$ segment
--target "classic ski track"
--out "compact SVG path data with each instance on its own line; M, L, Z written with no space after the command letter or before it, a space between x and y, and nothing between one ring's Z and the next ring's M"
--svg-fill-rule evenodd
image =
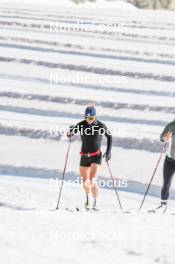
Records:
M0 40L3 41L11 41L16 43L21 42L22 42L24 46L25 41L28 44L37 44L37 47L48 46L47 48L51 49L51 46L53 51L55 51L55 48L64 48L67 50L71 50L89 52L88 54L93 52L94 50L93 54L98 55L99 54L94 52L109 52L116 54L117 53L125 53L134 56L139 55L138 59L144 60L146 56L147 57L151 57L154 55L157 57L164 58L175 59L175 55L174 54L166 53L147 52L141 51L134 52L133 50L126 50L111 48L99 47L90 45L86 47L80 44L64 43L56 41L52 41L29 38L19 37L4 36L0 36ZM167 60L168 59L163 60L157 59L154 60L158 61L163 62ZM167 62L172 62L174 63L175 62L171 60ZM140 56L144 56L145 57L140 57ZM104 56L106 55L105 53Z
M161 44L165 44L164 41L166 41L166 45L174 45L175 43L175 38L173 37L161 36L155 36L144 35L136 33L128 33L120 32L114 33L97 31L97 30L86 32L87 31L74 32L74 30L70 28L68 32L63 32L62 30L54 32L50 31L50 26L48 23L47 25L43 24L44 25L36 24L32 23L32 24L28 23L12 22L0 21L0 28L4 30L4 29L23 30L38 32L47 33L53 35L57 33L58 35L58 33L62 35L68 35L72 34L77 36L81 36L87 38L89 34L89 36L97 39L109 39L126 41L135 42L139 42L146 43L144 42L150 43Z
M27 93L23 94L15 92L14 93L10 92L0 92L0 96L3 97L5 96L13 98L18 98L30 100L36 100L48 102L53 102L65 104L69 104L71 103L79 105L85 105L85 106L90 103L94 103L98 106L105 107L103 108L122 109L130 109L144 111L144 110L151 111L170 113L175 113L175 108L173 107L154 106L148 105L143 105L127 103L114 102L96 101L83 99L79 99L68 97L54 96L50 95L46 95Z
M69 83L69 87L73 87L72 88L76 87L86 89L96 90L103 91L110 91L118 93L118 92L126 94L136 94L145 95L158 96L175 97L175 92L167 91L168 92L160 90L162 91L145 90L139 89L139 90L132 88L127 88L123 89L118 87L112 87L100 86L102 85L97 86L92 84L85 84L79 83L81 84L75 83ZM25 81L33 83L49 84L51 82L47 79L34 77L30 77L11 74L8 74L0 73L0 78L8 80L12 80ZM8 92L2 91L4 92L0 92L0 96L7 96L16 98L20 98L21 96L18 92ZM62 83L57 82L53 84L57 87L64 85ZM31 92L29 96L30 97L31 95L34 100L35 98L35 97ZM149 111L149 105L147 105L148 109ZM26 97L23 93L22 96ZM100 103L99 101L98 104Z
M10 48L14 49L13 48L21 50L36 51L53 53L71 55L76 55L84 57L94 57L98 58L122 60L139 62L150 63L160 64L167 65L175 65L175 61L167 60L154 59L150 59L131 57L122 56L113 55L101 54L89 52L73 50L66 50L60 49L62 50L56 49L51 49L43 47L36 47L29 45L23 45L8 43L0 43L0 47Z
M105 25L107 25L113 21L108 19L100 21L101 20L96 18L96 20L94 23L94 18L92 17L88 19L84 17L75 17L63 15L51 16L37 16L29 14L22 15L18 15L14 13L13 15L4 15L4 13L3 12L0 12L0 16L3 18L18 19L28 20L32 20L48 22L48 21L51 22L70 23L75 23L75 20L79 19L84 24L88 24L92 22L92 20L94 25L99 25L102 23ZM141 29L139 28L146 29L150 29L169 30L174 30L175 28L175 24L172 24L171 26L165 23L164 25L163 22L161 27L160 24L155 22L150 22L150 25L148 25L149 23L138 21L126 21L125 19L125 22L128 26L128 28L134 28ZM116 20L112 22L117 24L117 23L121 22L121 19L119 20L114 19ZM155 24L154 26L151 24Z
M41 139L48 140L61 141L63 137L61 134L51 135L49 131L47 130L35 129L22 127L12 126L6 126L0 125L0 135L19 136L25 137L33 139ZM113 136L113 146L116 147L120 147L124 149L128 149L143 150L153 153L159 153L162 147L162 145L158 140L146 139L148 138L139 139L128 137L127 138L123 137L117 137ZM75 136L73 140L73 142L81 142L81 140L79 136ZM106 145L106 144L105 140L104 142L103 140L102 145Z
M37 10L33 11L30 9L17 9L11 8L5 9L0 7L0 9L2 12L3 13L7 13L7 14L11 13L17 15L15 14L22 15L26 16L27 15L32 18L37 16L43 14L43 18L59 18L76 20L78 19L87 21L87 19L91 21L95 19L101 22L104 22L104 18L91 16L89 15L85 17L83 16L78 15L80 14L75 15L71 13L69 15L63 14L65 15L59 15L58 12L49 11L49 15L47 11ZM153 25L166 25L166 28L164 29L168 29L167 26L172 28L173 30L175 27L175 23L165 22L160 21L158 22L153 21L155 20L150 21L136 20L132 19L127 21L128 17L127 19L126 15L125 15L121 14L123 15L110 19L106 16L105 19L105 21L110 22L115 20L120 21L123 19L126 23L133 23L133 25L139 24L138 27L139 29L141 26L141 25L145 24L145 27L149 29L148 24ZM158 28L156 27L155 27L153 28Z
M52 118L53 117L58 118L62 117L76 119L80 119L82 118L82 114L63 112L63 111L44 109L39 109L31 107L26 107L7 105L1 105L0 103L0 111L7 111L13 113L17 113L22 115L25 114L39 116L44 116ZM98 115L99 119L104 122L111 122L129 124L137 124L149 126L164 126L168 123L165 121L158 120L154 120L138 119L129 117L129 118L111 116L107 115ZM0 119L1 121L1 117Z
M23 58L7 57L0 56L0 62L14 63L21 64L30 65L30 64L48 68L53 69L62 69L66 70L75 71L85 72L99 74L105 76L103 75L116 76L126 76L131 78L140 79L158 80L168 82L175 82L175 78L174 76L166 75L161 75L149 73L145 73L129 71L123 71L112 69L100 67L87 66L82 64L78 65L62 63L49 62L40 60L28 59Z

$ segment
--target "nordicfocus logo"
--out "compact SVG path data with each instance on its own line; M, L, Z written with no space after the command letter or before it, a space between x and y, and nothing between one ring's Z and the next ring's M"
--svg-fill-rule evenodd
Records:
M50 22L50 28L49 26L50 32L98 32L104 32L112 34L112 33L119 32L123 32L127 30L128 28L128 24L123 22L113 23L95 23L93 22L85 23L82 21L77 20L75 23L70 23L62 22L62 23L55 21L57 22Z
M85 135L92 136L98 133L102 136L106 134L108 135L117 136L127 136L128 134L128 130L124 128L110 128L110 130L108 129L103 128L99 128L98 126L87 127L85 130L81 124L80 126L76 128L72 128L71 131L72 134L80 135L81 136ZM51 126L49 128L49 132L50 136L60 136L67 137L67 134L69 130L67 127Z
M91 231L80 230L70 231L63 231L55 229L53 229L48 233L48 237L50 240L63 241L77 241L84 240L89 241L91 242L92 240L109 241L114 240L112 241L119 242L119 244L123 240L127 238L127 232L124 230L112 231L108 231L100 230L102 231L97 230Z
M81 185L83 186L84 184L88 186L90 182L92 185L92 187L96 185L96 184L101 188L108 188L110 189L115 187L116 188L127 188L128 186L128 181L125 179L113 179L115 180L109 179L98 179L94 178L93 180L86 180L84 183L83 180L80 178L78 178L74 180L70 180L70 179L64 181L64 183L72 187L78 187ZM50 178L49 185L52 188L57 188L61 186L61 182L59 178L53 179L54 178Z
M116 83L121 84L125 84L129 82L128 77L125 75L118 75L112 76L108 75L86 74L79 73L67 75L60 74L60 72L58 72L58 73L54 71L50 73L49 78L49 83L52 84L71 84L75 85L80 84L85 85L94 85L94 83L97 85L116 85Z

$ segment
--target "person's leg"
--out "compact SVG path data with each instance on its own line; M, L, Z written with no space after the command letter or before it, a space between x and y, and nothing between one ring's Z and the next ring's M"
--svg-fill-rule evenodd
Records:
M90 203L91 189L90 173L90 166L88 167L80 166L80 176L82 177L83 181L83 186L86 193L86 204L89 204Z
M96 182L97 176L98 174L100 169L100 165L95 163L92 163L90 169L90 173L91 187L92 193L94 200L93 205L94 209L95 207L99 207L97 205L97 199L99 194L99 190L97 180Z
M94 198L98 197L99 191L98 185L96 181L96 179L100 169L100 165L95 163L92 163L90 169L90 177L92 192L92 194Z
M85 190L86 193L90 193L91 192L91 188L90 175L90 167L91 166L87 167L80 166L80 176L82 177L83 181L83 186Z
M169 197L169 193L170 189L173 176L175 172L175 161L166 156L164 163L163 176L163 185L161 193L161 198L163 202L166 202L167 201Z

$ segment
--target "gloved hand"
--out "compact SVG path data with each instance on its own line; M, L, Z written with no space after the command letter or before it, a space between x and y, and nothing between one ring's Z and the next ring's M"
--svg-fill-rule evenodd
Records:
M103 156L105 159L107 163L111 158L111 151L106 151Z
M74 126L72 124L69 128L69 131L67 133L67 137L69 138L73 136L73 132Z
M173 134L174 133L169 132L165 134L163 139L165 140L163 141L168 141L172 138Z
M69 130L67 133L67 137L69 138L72 137L72 134Z

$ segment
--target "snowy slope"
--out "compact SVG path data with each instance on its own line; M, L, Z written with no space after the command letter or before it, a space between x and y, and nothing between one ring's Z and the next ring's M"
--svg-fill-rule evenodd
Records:
M121 9L132 9L130 10L138 9L129 3L124 2L126 1L119 1L121 0L110 2L108 2L104 0L99 0L93 3L89 2L83 3L78 4L78 5L74 3L70 0L49 0L51 1L46 0L38 1L37 4L35 0L5 0L1 1L4 3L17 4L30 4L28 5L34 4L36 7L36 4L41 5L58 7L79 8L107 8L112 9L110 8Z
M44 5L38 9L24 5L17 9L11 1L10 9L1 3L1 18L0 25L2 34L0 41L0 110L1 132L9 141L9 136L14 141L19 140L23 145L23 139L18 138L20 134L26 137L26 146L23 150L31 165L33 161L28 152L27 146L32 138L41 139L52 149L52 143L47 139L52 139L56 148L66 149L66 142L64 137L51 137L48 132L54 126L67 128L71 124L78 122L83 116L84 107L90 102L98 104L98 114L100 119L117 132L114 136L114 143L112 163L113 169L121 178L125 178L132 182L147 183L158 157L161 146L159 142L159 136L164 126L174 118L174 104L175 100L174 85L175 76L174 71L175 58L173 12L133 11L123 10L117 13L111 9L105 9L98 12L98 7L92 10L59 8L57 9L49 8ZM75 24L77 20L86 23L94 22L96 24L95 31L67 32L50 32L48 28L50 21L61 23L65 22L69 26ZM98 26L101 23L127 23L128 27L113 34L99 31ZM50 75L70 77L77 76L80 80L78 84L74 79L65 84L60 81L50 84ZM12 165L19 164L23 166L28 166L28 161L22 161L20 156L16 155L15 162L11 161ZM155 181L156 185L160 187L162 180L162 163ZM69 171L74 171L78 176L78 165L76 161L70 163ZM115 82L101 82L101 77L109 78L118 77ZM79 159L78 155L80 147L78 139L76 137L76 159ZM55 158L55 165L61 170L63 165ZM122 165L124 158L128 159L128 168ZM53 164L43 163L47 168L52 169ZM144 161L144 171L142 161L138 162L140 156ZM101 175L106 177L106 171L102 170ZM1 163L10 163L8 158Z
M58 191L56 187L50 185L49 180L33 179L24 177L6 176L0 178L0 197L1 201L0 214L1 214L0 223L2 227L0 233L0 261L5 264L34 263L54 264L59 263L92 263L114 263L116 260L122 264L132 261L135 263L162 263L174 264L174 228L168 228L174 224L174 215L170 215L170 211L165 215L149 215L146 213L137 213L136 211L131 214L123 214L119 211L114 192L106 190L101 191L101 204L103 208L102 212L96 213L79 212L75 213L67 212L63 209L67 206L74 208L75 204L80 207L84 205L81 199L83 194L79 186L71 187L65 185L60 211L52 211L55 207ZM137 195L126 194L122 193L121 196L125 208L135 209L138 208L140 197ZM147 208L156 204L156 199L147 200Z
M148 182L158 158L162 145L159 141L159 136L164 126L174 118L175 93L174 88L175 76L174 67L175 63L174 12L139 11L130 5L119 1L112 8L103 1L103 8L99 10L99 4L87 4L76 7L69 1L39 1L17 0L11 1L0 1L0 158L0 262L4 264L36 264L41 263L48 264L111 263L146 263L174 264L174 215L175 207L174 198L175 193L172 189L169 210L166 215L148 215L145 210L158 204L162 182L162 161L148 196L142 213L137 212ZM63 136L50 134L50 128L66 128L70 125L76 123L83 118L84 109L89 102L94 102L97 106L99 119L103 121L112 129L118 129L114 136L111 166L115 178L128 181L128 188L120 188L119 193L124 208L131 210L132 214L122 214L119 209L114 190L101 188L100 195L101 212L92 214L83 212L77 213L66 212L64 208L84 207L84 192L79 184L70 185L69 180L79 180L79 159L80 141L77 136L72 144L59 213L51 210L56 206L60 181L56 180L61 178L68 140ZM49 29L50 22L65 23L71 28L78 21L84 25L82 31L52 32ZM113 33L99 30L100 23L125 23L128 27ZM59 80L55 83L50 83L50 76L79 76L79 83L75 79L65 84ZM110 176L103 161L99 179L106 181ZM84 28L89 23L95 23L94 30L86 32ZM112 83L102 81L103 76L107 79L119 77ZM106 143L104 139L102 149L104 152Z

